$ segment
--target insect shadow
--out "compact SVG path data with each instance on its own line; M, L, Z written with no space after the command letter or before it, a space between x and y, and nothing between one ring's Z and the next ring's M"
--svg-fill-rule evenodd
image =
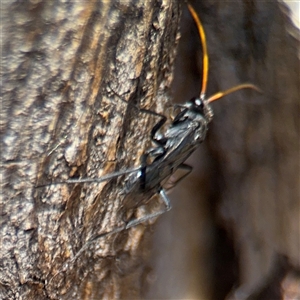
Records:
M185 164L186 160L205 139L209 124L212 120L213 114L210 104L215 101L227 95L242 89L251 89L261 92L256 86L250 83L241 84L224 91L218 92L208 97L206 95L208 76L209 63L206 40L204 29L197 14L192 6L187 4L190 12L196 24L202 44L203 60L203 68L202 85L200 95L190 100L183 104L177 104L172 106L174 116L169 125L164 126L168 118L155 112L137 108L145 113L151 114L160 118L150 132L150 137L154 146L146 151L141 157L141 165L135 168L123 170L106 175L100 178L92 178L71 179L57 184L66 183L70 184L79 183L100 183L122 175L128 175L125 179L125 193L130 199L125 196L124 203L134 201L134 206L139 207L139 203L144 204L154 196L158 194L165 208L143 216L139 218L132 218L125 222L124 226L118 227L111 231L98 234L86 242L83 246L69 262L74 262L87 247L104 236L120 232L155 218L171 209L171 204L167 194L167 189L164 184L169 180L176 170L181 169L186 173L170 185L174 186L192 171L192 167Z

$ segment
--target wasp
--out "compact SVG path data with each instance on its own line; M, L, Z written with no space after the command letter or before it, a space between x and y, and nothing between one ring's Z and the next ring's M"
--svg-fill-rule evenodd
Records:
M187 170L186 174L173 183L173 185L177 184L180 180L191 172L192 168L184 163L187 159L204 140L207 133L209 124L213 118L213 112L211 107L211 103L227 95L242 89L252 89L261 92L255 85L248 83L241 84L224 91L218 92L210 96L206 96L208 77L209 63L205 32L198 16L191 4L187 4L190 12L196 24L202 45L203 58L203 70L201 91L199 96L195 97L183 104L179 104L173 105L174 116L169 125L164 128L168 117L150 111L148 112L161 118L151 130L150 136L154 146L145 152L141 158L141 166L138 167L109 174L100 178L96 179L87 178L66 180L62 183L76 183L103 182L124 175L128 175L125 179L125 194L135 202L137 208L142 201L145 205L145 199L149 200L154 196L158 194L164 205L164 209L142 216L144 217L130 219L126 221L124 226L116 228L114 230L96 235L87 242L77 253L72 260L73 261L93 242L106 235L116 233L155 218L171 209L171 204L163 184L179 169ZM124 204L128 200L125 197Z
M141 158L141 167L138 173L128 178L127 183L127 192L134 201L136 206L140 202L139 198L147 199L151 199L155 194L159 194L165 208L161 210L137 219L133 219L126 224L126 229L132 227L156 217L170 210L172 205L162 184L177 170L182 169L188 172L171 185L174 186L192 171L192 167L184 163L187 159L205 139L209 124L212 120L213 116L213 112L210 104L214 101L239 90L248 88L260 91L255 85L248 83L241 84L227 90L219 92L211 96L207 97L206 93L208 78L209 63L205 32L197 14L192 6L188 3L188 8L196 24L202 44L203 52L203 67L202 88L199 96L193 98L184 104L172 106L174 111L179 110L163 134L160 130L168 120L165 116L161 116L161 120L155 125L151 131L151 140L157 146L148 150ZM151 163L147 164L149 157L151 158Z
M127 229L154 218L170 210L171 204L162 183L167 181L176 170L182 169L188 172L171 185L175 185L192 171L192 167L184 163L187 159L204 140L208 130L208 126L213 118L213 112L211 107L211 103L227 95L242 89L252 89L261 92L255 85L248 83L241 84L224 91L218 92L208 97L206 94L208 78L209 63L207 46L205 32L202 24L194 8L190 4L186 4L196 24L202 45L203 58L203 64L202 85L200 95L195 97L183 104L179 104L173 105L173 112L177 112L173 119L164 132L160 132L167 120L166 116L150 111L144 109L141 111L160 117L160 119L152 129L150 135L152 141L155 146L144 153L141 158L141 166L131 169L123 170L106 175L100 178L93 178L71 179L60 183L100 183L120 176L130 174L126 179L125 192L134 202L136 207L145 199L151 199L154 195L159 194L165 208L159 211L144 216L140 218L128 221L122 229ZM122 228L117 229L107 233L119 232ZM124 201L126 204L126 196Z

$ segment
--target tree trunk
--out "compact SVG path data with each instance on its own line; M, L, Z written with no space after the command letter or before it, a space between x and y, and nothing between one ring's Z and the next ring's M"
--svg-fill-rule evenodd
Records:
M142 225L123 232L94 239L99 235L124 225L124 176L100 183L54 184L72 178L98 178L110 173L140 166L140 155L150 146L150 131L159 118L136 109L141 108L162 112L169 100L168 93L172 77L172 66L175 54L180 11L178 2L174 1L74 1L63 3L56 1L16 3L4 2L2 7L3 56L1 138L1 190L1 299L138 299L147 279L147 269L143 261L148 253L145 247L145 229Z
M76 1L69 3L32 1L25 4L3 2L2 7L2 58L1 149L1 278L0 299L140 299L148 282L157 278L147 297L151 299L244 299L273 299L287 297L300 280L299 275L299 148L299 33L290 23L284 7L275 1L191 1L201 18L207 37L210 66L208 95L246 81L256 84L264 91L262 95L244 90L213 104L215 116L210 128L208 138L191 160L196 168L189 178L181 183L171 198L174 209L162 218L156 233L154 251L150 251L150 231L143 226L108 235L101 235L117 228L123 229L125 216L143 211L124 207L126 184L126 176L120 176L106 182L96 183L54 184L72 178L99 178L111 173L140 166L140 155L151 146L150 131L159 118L138 110L142 108L162 113L168 104L180 9L177 1ZM186 101L199 93L202 68L201 45L192 19L186 9L182 23L182 37L178 61L177 78L174 84L175 101ZM150 253L158 276L149 276L150 269L145 262ZM195 35L188 34L194 28ZM297 299L295 292L290 298Z

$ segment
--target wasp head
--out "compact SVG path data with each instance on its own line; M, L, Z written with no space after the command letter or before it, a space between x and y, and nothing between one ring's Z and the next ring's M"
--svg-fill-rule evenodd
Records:
M205 98L193 97L188 103L188 109L194 113L202 115L207 121L208 123L212 120L213 116L213 112L208 102Z

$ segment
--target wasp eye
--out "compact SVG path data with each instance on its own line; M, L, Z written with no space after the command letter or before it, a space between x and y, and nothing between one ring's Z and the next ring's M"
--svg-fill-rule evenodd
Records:
M199 108L203 109L204 105L203 101L199 98L195 98L194 102L195 106L197 106Z
M202 112L203 112L204 107L204 103L202 99L195 97L196 98L192 98L190 101L190 102L192 105L192 109L196 111L201 113Z

